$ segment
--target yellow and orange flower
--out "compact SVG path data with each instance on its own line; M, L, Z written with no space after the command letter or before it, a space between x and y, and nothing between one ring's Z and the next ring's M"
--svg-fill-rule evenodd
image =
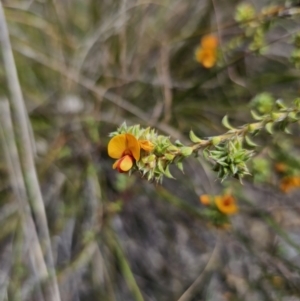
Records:
M215 199L215 203L219 211L225 214L229 215L234 214L238 212L238 207L237 207L235 198L231 195L227 194L227 195L220 196L216 196Z
M199 197L200 202L204 205L207 206L211 205L213 206L215 205L221 213L229 215L234 214L238 212L238 207L237 207L235 198L232 195L228 194L212 196L210 195L204 194Z
M217 58L217 54L218 38L213 35L205 35L201 40L200 46L197 48L195 54L196 60L206 68L211 68L216 64Z
M280 188L284 193L288 193L291 190L296 188L300 188L300 176L288 176L282 179L280 184Z
M133 135L127 133L125 134L120 134L113 137L110 141L108 145L108 155L113 158L118 160L113 164L113 168L118 170L120 172L127 172L132 168L134 161L138 161L140 158L140 144L138 141Z
M113 169L117 169L119 172L123 173L128 171L132 168L135 161L139 161L141 149L147 152L153 151L154 147L153 143L148 140L137 140L136 137L128 133L120 134L113 137L110 141L108 145L108 155L113 158L118 160L113 164Z

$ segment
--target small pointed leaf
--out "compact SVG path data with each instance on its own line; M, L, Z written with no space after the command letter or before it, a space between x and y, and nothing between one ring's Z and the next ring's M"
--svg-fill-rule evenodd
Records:
M202 153L203 153L203 157L207 160L209 159L209 151L206 149L204 149Z
M167 166L164 172L165 175L169 178L173 178L174 180L174 178L170 172L169 167L170 166Z
M276 99L276 105L278 109L286 109L287 108L285 104L284 104L282 99L278 99L277 101Z
M199 138L199 136L198 138L192 130L191 130L189 134L190 140L194 143L199 143L203 141Z
M265 127L265 128L269 134L270 133L272 136L273 132L273 124L274 123L270 122L266 124Z
M176 146L183 146L183 144L178 140L176 140L175 143Z
M250 113L251 111L252 118L259 121L264 119L264 117L257 114L255 111L251 110Z
M235 128L231 126L229 122L228 117L229 116L225 115L222 120L222 123L224 127L230 130L234 130Z
M164 173L164 170L163 165L161 160L158 160L158 165L157 165L160 172Z
M258 145L252 141L249 137L250 136L245 136L245 141L248 146L253 147L257 147Z
M181 170L184 174L183 166L183 163L180 161L176 163L176 165L180 171Z

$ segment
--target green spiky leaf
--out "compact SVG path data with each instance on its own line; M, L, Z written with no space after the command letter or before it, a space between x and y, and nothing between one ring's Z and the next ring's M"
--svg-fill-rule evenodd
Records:
M164 172L165 176L166 176L169 178L175 179L174 178L170 172L169 167L169 165L168 165L165 170Z
M260 121L264 119L264 116L262 116L258 115L255 111L251 110L250 113L251 111L252 118L258 121Z
M269 134L270 133L272 136L273 132L273 122L270 122L266 124L265 127L265 128Z
M201 143L202 141L199 137L198 138L192 130L191 130L189 134L190 140L194 143Z
M245 136L245 141L248 146L252 147L256 147L259 146L248 137L250 136Z
M235 128L231 126L229 122L228 117L229 116L225 115L222 120L222 123L224 127L230 130L235 130Z

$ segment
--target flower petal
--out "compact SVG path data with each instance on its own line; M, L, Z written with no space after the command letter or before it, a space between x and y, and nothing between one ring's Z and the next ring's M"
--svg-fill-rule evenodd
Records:
M119 165L121 160L123 160L121 159L123 158L119 159L116 161L114 163L112 167L114 169L118 168Z
M203 48L207 48L214 49L216 48L218 44L218 40L216 36L211 35L208 35L204 36L201 40L201 45Z
M127 142L126 135L128 134L122 134L115 136L109 141L108 146L108 155L112 158L117 159L121 158L121 157L126 149L127 149Z
M206 68L212 68L215 64L216 61L215 57L214 57L210 56L212 57L207 57L203 60L202 65Z
M195 53L196 58L197 62L201 63L205 68L210 68L214 66L216 62L216 57L217 55L215 50L214 49L210 49L198 48Z
M125 133L127 143L127 147L126 150L130 152L136 161L138 161L140 158L140 145L137 139L132 135L127 133L126 135Z
M124 156L124 157L120 159L119 170L119 171L123 172L127 172L128 171L132 168L133 164L133 160L131 156L127 155Z
M148 140L140 140L138 141L139 143L141 148L146 151L149 152L153 150L154 148L154 144Z

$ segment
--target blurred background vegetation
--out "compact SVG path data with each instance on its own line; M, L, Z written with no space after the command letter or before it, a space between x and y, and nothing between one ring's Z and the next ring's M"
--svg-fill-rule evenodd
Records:
M122 123L154 127L161 133L189 144L188 134L191 129L201 138L225 133L221 121L224 115L229 115L231 124L237 126L253 121L249 110L257 103L265 105L281 98L288 104L299 96L300 87L299 76L299 10L297 1L272 1L168 0L152 1L128 0L2 0L14 56L29 122L35 163L52 246L41 239L48 236L40 227L39 211L27 190L29 209L25 215L13 188L19 184L10 176L5 146L13 137L3 138L0 149L0 227L0 300L75 301L101 300L172 301L204 300L219 301L300 300L300 217L299 190L291 184L287 187L283 179L300 176L299 137L299 123L292 127L293 136L283 133L263 134L255 140L260 145L253 160L249 164L253 176L245 178L243 185L234 179L220 183L209 165L200 157L184 162L184 174L176 169L171 170L177 180L165 179L161 185L147 182L136 173L129 177L112 169L113 160L107 156L108 135ZM199 201L201 194L217 195L229 191L238 200L239 212L233 216L229 227L216 227L201 214L204 207ZM218 40L218 60L212 68L205 68L195 58L195 51L204 35L213 34ZM34 262L35 247L30 229L36 229L48 270L45 274L37 272ZM0 97L11 99L3 57L0 64ZM21 163L26 155L16 122L15 108L11 106L12 117ZM26 166L23 162L23 176L28 190L31 184L26 177ZM27 229L26 216L36 224ZM53 293L57 283L60 295ZM2 111L2 120L10 114Z

